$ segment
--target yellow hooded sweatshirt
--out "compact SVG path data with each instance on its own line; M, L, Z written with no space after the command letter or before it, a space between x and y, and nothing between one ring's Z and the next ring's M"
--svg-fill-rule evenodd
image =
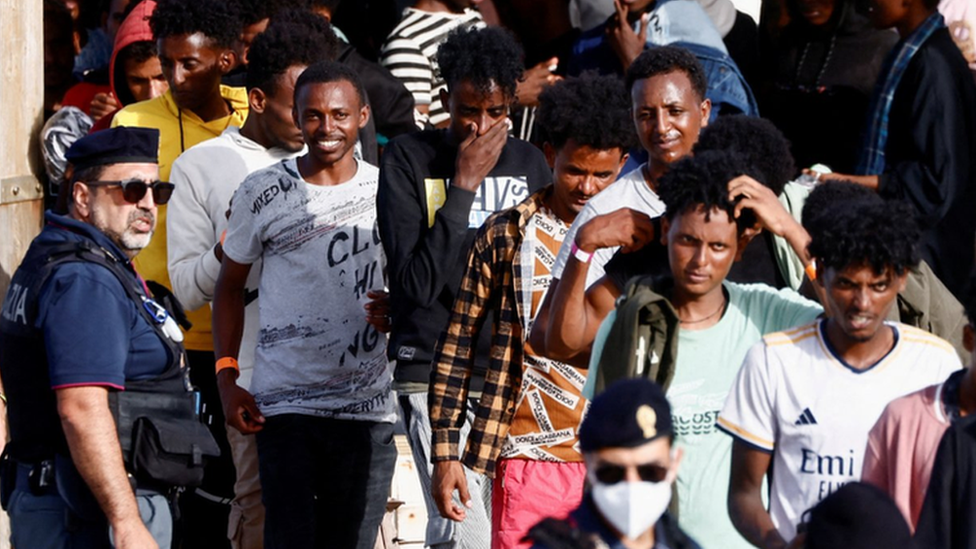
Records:
M231 115L206 122L190 111L178 109L170 91L153 99L128 105L115 115L112 126L129 126L160 129L159 167L161 180L168 181L173 162L185 150L203 141L217 137L229 126L243 126L248 113L247 93L244 88L220 85L220 93L232 109ZM155 232L150 244L135 257L134 264L143 279L156 281L172 289L167 269L166 206L159 206ZM206 306L189 313L189 319L193 324L192 329L186 333L185 346L188 350L213 351L210 307Z

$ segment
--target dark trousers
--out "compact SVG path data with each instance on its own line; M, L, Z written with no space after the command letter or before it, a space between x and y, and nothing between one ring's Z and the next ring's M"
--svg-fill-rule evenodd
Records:
M263 502L266 508L265 549L373 549L377 532L385 511L397 453L393 439L394 424L332 419L294 414L268 417L262 430L256 435Z
M202 418L219 446L221 454L219 458L209 460L206 466L203 485L195 489L189 489L181 495L179 503L179 516L176 526L174 549L231 549L228 534L228 524L230 508L236 474L226 433L225 421L216 381L214 365L215 360L214 353L207 351L187 351L191 382L201 394L202 406Z

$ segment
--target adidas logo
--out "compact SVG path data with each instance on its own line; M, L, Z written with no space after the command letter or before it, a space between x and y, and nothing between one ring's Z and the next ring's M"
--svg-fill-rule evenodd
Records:
M797 425L816 425L817 421L812 413L809 408L805 408L799 418L794 424Z

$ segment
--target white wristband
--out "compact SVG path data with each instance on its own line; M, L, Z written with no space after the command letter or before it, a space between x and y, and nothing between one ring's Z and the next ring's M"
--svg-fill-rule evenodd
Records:
M572 255L581 263L588 264L592 258L594 252L587 252L579 248L574 240L572 243L571 250Z

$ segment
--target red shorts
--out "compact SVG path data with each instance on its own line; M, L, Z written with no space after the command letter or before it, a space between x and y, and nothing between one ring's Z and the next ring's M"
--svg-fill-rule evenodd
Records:
M585 479L585 464L581 462L558 463L519 459L507 459L499 461L492 492L492 549L528 549L532 544L521 541L531 527L547 517L564 518L579 506L582 499Z

